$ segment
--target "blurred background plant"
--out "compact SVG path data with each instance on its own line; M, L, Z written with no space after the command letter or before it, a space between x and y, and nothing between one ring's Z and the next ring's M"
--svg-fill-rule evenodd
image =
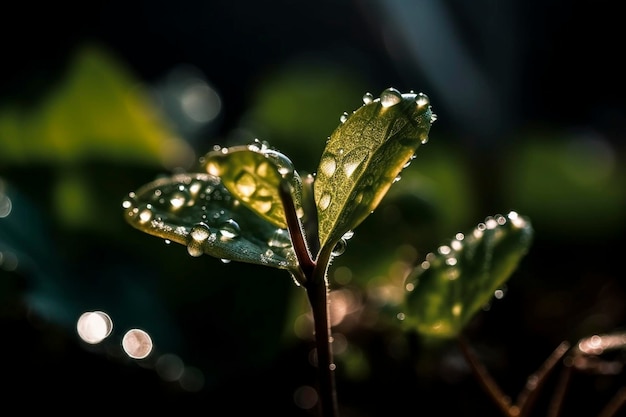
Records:
M247 143L258 137L290 156L298 169L313 172L328 136L338 124L341 113L357 108L365 91L375 94L390 86L427 93L438 116L428 143L332 265L335 344L339 393L346 416L374 416L430 407L444 413L499 414L475 382L454 343L431 344L419 337L401 334L382 314L390 297L388 284L403 279L411 265L458 231L469 229L488 214L516 210L531 218L535 231L533 247L507 285L505 299L495 301L468 328L469 338L504 390L514 395L558 343L623 328L626 318L624 277L618 253L626 229L624 67L616 51L621 42L619 13L611 3L531 2L394 1L278 2L98 2L83 6L57 4L4 6L3 16L16 24L2 26L3 60L0 81L0 323L4 338L0 352L8 363L6 408L23 392L69 395L105 410L133 407L145 410L174 406L179 410L228 408L236 413L262 409L310 416L315 373L309 361L312 344L305 297L286 272L188 255L184 247L167 244L130 228L122 219L121 202L127 193L163 174L189 169L212 146ZM591 415L625 382L623 374L578 377L566 406ZM114 323L109 336L99 343L84 342L77 333L78 318L86 311L104 311ZM120 346L126 330L145 329L154 344L148 358L132 360ZM242 401L229 400L235 391Z

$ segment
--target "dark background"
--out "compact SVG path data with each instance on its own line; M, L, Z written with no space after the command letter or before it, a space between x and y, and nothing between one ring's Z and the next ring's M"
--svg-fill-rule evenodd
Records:
M420 239L424 251L455 230L471 227L487 215L520 206L537 227L532 250L508 286L507 297L480 316L469 330L471 340L506 392L514 396L560 341L623 329L625 318L622 249L626 221L623 172L626 105L624 99L623 22L616 2L516 1L393 1L241 2L181 1L14 4L2 6L0 103L35 107L62 75L74 51L86 42L96 42L111 52L145 85L158 87L172 70L183 64L195 66L218 92L223 106L219 118L188 136L198 155L234 134L262 104L263 87L300 73L303 93L289 105L305 107L297 116L305 130L317 107L336 115L316 132L320 147L343 111L360 105L360 96L323 101L310 94L325 74L340 74L348 85L378 94L386 87L427 92L438 116L427 146L461 155L474 196L455 218L462 222L443 226L446 234ZM280 343L283 323L294 285L286 274L245 265L226 265L208 257L190 261L183 249L164 246L159 240L123 227L121 217L113 229L126 231L100 239L88 230L65 232L51 221L51 254L41 257L41 270L60 264L66 280L57 295L61 300L71 292L85 305L108 301L122 324L161 322L162 348L176 352L203 372L206 381L201 392L189 392L158 377L154 370L115 355L113 346L90 347L80 343L72 329L28 305L31 271L5 271L1 278L9 281L0 314L5 382L2 408L16 405L26 410L37 407L64 412L86 407L109 412L123 409L216 412L315 415L294 405L293 394L300 385L314 385L315 370L308 364L309 341ZM338 373L338 394L345 416L375 416L438 409L440 414L499 415L497 410L470 375L453 343L430 349L416 336L408 339L409 354L390 354L393 334L386 329L357 326L346 336L369 361L369 378L361 379ZM543 161L582 137L598 141L611 152L614 169L607 180L585 187L569 205L553 203L549 193L521 198L510 178L523 178L534 167L521 165L512 177L503 174L503 166L522 149ZM617 376L579 375L572 385L563 415L596 415L604 402L625 382L620 372ZM89 169L95 178L109 177L116 211L125 193L167 170L163 167L125 167L96 160ZM0 172L45 208L47 178L55 167L6 164ZM375 234L387 226L381 216L360 243L351 243L336 265L357 263L380 243ZM306 131L301 138L277 139L297 165L313 171L317 156L308 154ZM556 379L551 379L535 415L543 415ZM270 301L260 305L240 301L264 292ZM138 292L117 297L116 290L130 284ZM257 131L272 134L269 121ZM604 193L617 196L602 204ZM534 178L551 182L538 171ZM525 149L526 142L539 146Z

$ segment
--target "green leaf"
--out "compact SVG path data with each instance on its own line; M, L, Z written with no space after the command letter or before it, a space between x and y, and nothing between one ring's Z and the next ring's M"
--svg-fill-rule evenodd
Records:
M292 186L294 200L299 216L303 215L301 204L302 187L300 178L288 157L256 140L254 144L217 149L206 154L201 161L202 169L210 174L221 178L223 184L234 197L260 216L280 229L287 229L287 224L284 208L279 192L280 181L287 180Z
M374 99L371 94L366 94L363 99L365 104L350 115L344 114L341 125L331 134L319 163L314 186L315 200L318 210L319 234L320 246L334 246L344 234L356 227L375 209L388 190L392 183L398 179L401 172L413 158L418 147L427 142L430 126L436 117L432 112L428 97L421 93L417 94L413 92L402 94L397 89L389 88L382 92L380 98Z
M528 250L532 240L533 230L529 220L511 211L507 216L499 215L488 217L468 234L458 234L450 243L440 246L436 252L429 253L424 261L407 277L404 319L406 325L424 335L442 338L452 338L459 334L464 327L494 296L494 292L503 286Z
M174 130L159 113L156 104L151 98L149 93L116 57L97 45L86 45L78 49L67 66L67 70L34 106L26 106L16 102L0 101L0 164L15 165L46 163L63 165L88 160L110 160L160 166L177 166L186 165L193 154L189 145L175 134Z
M187 246L189 254L195 257L206 254L222 259L264 265L294 272L298 270L298 264L291 243L288 231L273 225L249 210L230 194L217 176L201 173L189 173L158 179L145 185L135 192L131 192L123 204L126 214L125 218L134 227L146 233Z

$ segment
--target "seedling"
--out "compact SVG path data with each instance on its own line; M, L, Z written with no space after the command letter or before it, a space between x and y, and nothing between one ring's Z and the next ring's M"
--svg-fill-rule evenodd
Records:
M389 87L376 98L368 93L363 96L363 105L351 113L343 113L340 124L328 139L315 174L301 175L286 155L259 140L247 145L215 147L201 158L196 170L155 180L130 193L123 203L126 221L141 231L186 246L190 255L196 257L206 254L224 260L251 263L288 271L295 283L306 292L313 316L317 358L319 406L320 415L325 417L339 416L330 336L328 271L334 257L359 225L374 211L389 189L415 157L417 149L428 142L430 128L436 117L426 94L412 92L404 93ZM533 231L529 219L512 211L507 214L490 216L466 233L460 233L428 255L405 280L404 299L397 307L396 322L408 332L416 332L428 337L463 340L462 330L506 282L530 247ZM476 374L505 414L510 417L528 412L530 402L510 405L464 342L465 354ZM560 348L556 357L561 359L566 349ZM547 368L551 370L556 362L554 357Z

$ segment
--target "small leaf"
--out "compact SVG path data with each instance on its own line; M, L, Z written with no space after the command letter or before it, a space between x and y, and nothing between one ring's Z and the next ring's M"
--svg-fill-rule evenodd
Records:
M495 291L502 287L517 267L520 261L527 252L532 240L533 230L529 220L511 211L507 216L498 215L488 218L466 235L460 233L448 244L440 246L436 253L429 253L424 261L407 277L404 319L405 324L424 335L442 338L451 338L456 336L478 311L488 304L494 295Z
M202 158L202 169L209 174L220 177L224 186L236 198L257 214L277 227L283 229L288 228L284 209L279 193L279 186L282 180L287 180L291 184L294 194L294 201L300 217L302 216L301 201L302 186L300 178L288 157L257 140L254 144L246 146L238 146L211 151Z
M320 246L334 246L345 233L353 229L365 219L377 206L392 184L414 156L416 149L422 144L427 142L431 124L435 119L428 97L423 94L410 93L402 94L396 89L391 88L382 92L380 98L375 99L369 94L364 95L364 105L350 115L344 114L341 125L331 134L320 160L314 185L315 199L318 210Z
M291 243L288 231L273 225L249 210L230 194L218 177L202 173L176 174L177 175L156 180L145 185L135 192L130 194L123 204L126 214L126 220L137 229L152 235L187 246L189 254L196 257L206 254L223 259L269 266L294 272L298 270L298 264Z

